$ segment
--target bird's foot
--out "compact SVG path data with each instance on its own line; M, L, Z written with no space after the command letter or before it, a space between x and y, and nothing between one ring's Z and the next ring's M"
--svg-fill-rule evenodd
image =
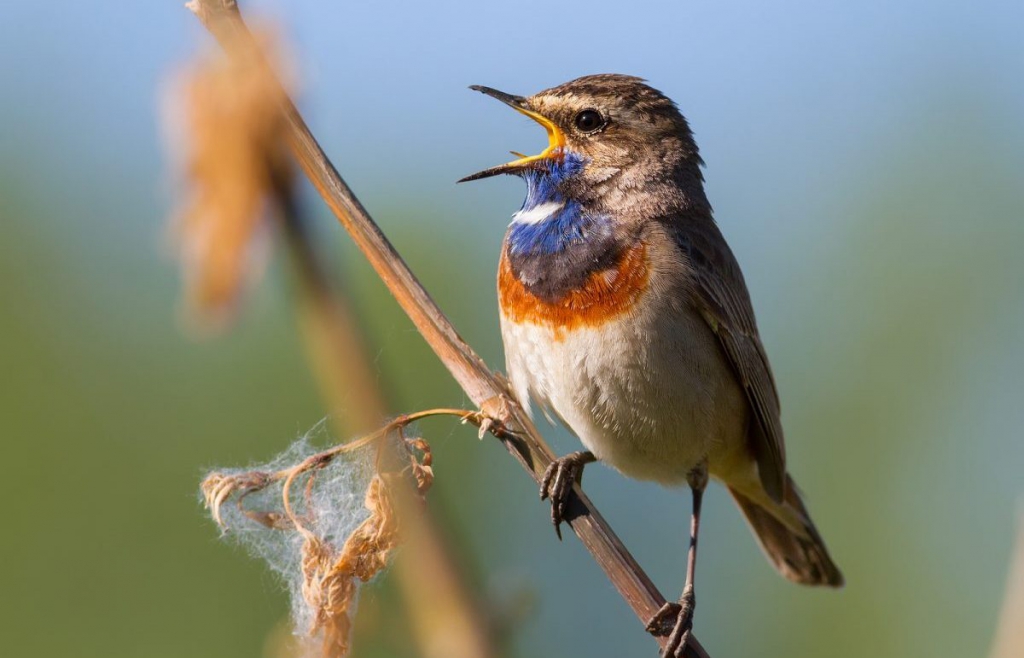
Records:
M544 500L551 498L551 517L558 539L562 539L560 528L566 511L573 484L581 482L584 465L596 460L595 456L590 451L577 451L557 459L550 464L543 475L540 486L540 499Z
M687 586L684 591L679 603L665 603L646 625L646 630L653 635L659 637L668 636L668 641L661 654L661 658L681 658L684 654L687 641L692 631L693 615L695 604L695 598L692 586Z

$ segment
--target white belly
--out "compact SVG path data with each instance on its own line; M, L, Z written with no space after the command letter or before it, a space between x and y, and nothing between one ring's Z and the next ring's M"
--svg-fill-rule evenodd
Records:
M657 309L644 300L628 313L598 327L556 332L546 325L512 323L502 314L502 330L509 378L521 403L528 406L530 397L560 417L596 457L631 477L671 484L684 484L687 473L703 460L728 459L743 444L747 420L746 402L710 329L694 310L665 302Z

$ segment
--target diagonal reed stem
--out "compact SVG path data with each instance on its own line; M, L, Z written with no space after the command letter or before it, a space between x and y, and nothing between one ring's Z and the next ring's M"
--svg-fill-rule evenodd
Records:
M324 400L335 410L345 410L336 420L344 424L349 434L371 433L388 414L388 406L367 354L367 349L344 290L334 284L311 238L290 186L282 188L278 196L282 201L282 223L296 282L297 309L310 368L315 374ZM395 560L396 579L420 658L495 658L500 655L485 608L474 592L446 540L431 507L425 505L411 478L397 477L390 480L391 492L396 506L406 548ZM402 425L439 413L462 416L465 423L470 417L458 410L441 409L422 413L402 416L385 426Z
M500 423L492 431L537 482L555 456L528 416L515 400L503 379L491 371L482 360L462 339L346 184L311 133L294 104L289 99L284 109L289 125L289 138L294 155L310 180L421 334L471 400ZM665 604L665 599L577 484L567 515L571 527L641 622L645 624ZM235 48L258 48L242 18L235 0L193 0L187 5L230 55ZM691 634L685 653L692 658L709 658L700 644ZM664 645L667 639L659 638L659 644Z

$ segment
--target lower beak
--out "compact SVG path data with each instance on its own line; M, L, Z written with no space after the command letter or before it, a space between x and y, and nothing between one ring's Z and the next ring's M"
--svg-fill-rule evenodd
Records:
M511 162L493 167L460 179L459 183L477 180L501 174L515 174L527 169L532 169L553 158L560 157L565 143L565 138L564 134L553 121L527 107L527 100L523 97L509 94L487 87L474 85L469 88L486 94L508 105L517 111L529 117L544 127L547 133L549 144L541 153L531 156L526 156L516 152L511 152L519 158Z

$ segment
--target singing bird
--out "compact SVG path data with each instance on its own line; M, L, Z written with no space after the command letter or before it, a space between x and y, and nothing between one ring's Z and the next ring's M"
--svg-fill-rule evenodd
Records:
M470 87L507 104L546 128L549 144L539 155L525 156L467 177L463 181L511 173L526 180L527 198L513 217L504 239L498 273L500 319L508 376L519 403L528 406L531 399L563 421L588 449L558 459L544 476L540 496L552 499L552 518L558 530L571 489L586 463L602 461L627 476L671 486L688 484L692 492L691 538L684 591L678 604L668 604L647 624L650 633L671 635L664 655L681 655L692 625L694 572L702 496L710 476L724 483L741 509L768 559L783 576L798 583L837 587L844 582L787 471L778 395L741 270L713 218L703 184L702 161L690 127L673 101L637 77L607 74L583 77L525 98L480 86Z

